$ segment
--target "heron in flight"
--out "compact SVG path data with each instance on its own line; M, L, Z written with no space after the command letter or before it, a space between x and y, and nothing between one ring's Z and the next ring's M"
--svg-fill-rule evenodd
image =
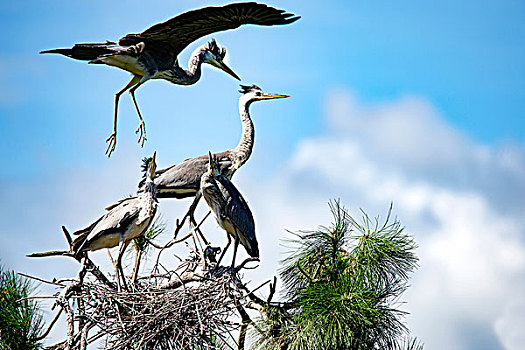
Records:
M214 40L198 48L190 58L188 70L180 67L177 57L182 50L195 40L209 34L235 28L245 24L251 24L267 26L288 24L297 21L300 17L263 4L249 2L247 3L237 3L216 7L211 6L187 12L161 23L156 24L139 34L127 34L117 42L76 44L71 48L64 48L41 51L41 53L55 53L96 64L105 64L123 69L133 74L131 81L115 95L113 132L106 141L108 145L106 152L108 158L115 149L117 138L117 112L120 95L129 89L140 123L135 133L140 133L138 141L142 146L146 139L145 123L139 110L134 94L136 89L150 79L165 79L175 84L184 85L194 84L200 79L202 62L212 65L241 80L224 62L226 50L218 46Z
M254 125L249 112L250 106L253 102L274 99L280 99L289 97L288 95L274 94L264 92L261 88L256 85L247 86L241 84L241 90L238 91L242 93L239 99L239 112L242 125L242 134L238 145L233 149L227 150L223 152L214 154L218 167L220 173L230 179L233 175L249 158L252 152L254 144L255 132ZM188 214L190 218L200 198L199 192L202 175L208 171L209 163L209 158L207 154L193 158L187 159L182 162L160 170L155 173L155 181L157 188L157 196L160 198L184 198L196 196L191 206ZM139 183L139 191L144 185L144 180Z
M85 228L73 233L79 236L73 242L73 251L76 258L80 258L86 251L95 251L104 248L111 248L119 245L119 251L117 261L117 279L120 290L120 280L119 276L121 274L125 289L127 287L121 263L122 256L128 245L133 239L144 234L154 218L157 208L156 187L153 180L156 167L156 151L151 158L145 159L143 167L145 179L145 190L136 196L123 199L116 203L106 208L107 213Z
M227 232L228 242L221 255L217 263L218 266L231 242L231 235L234 239L234 252L231 267L235 267L235 261L239 242L243 246L251 257L259 258L259 253L258 245L255 234L255 228L253 216L244 198L230 180L229 178L222 174L219 169L219 165L217 161L210 152L208 155L208 171L203 174L201 178L200 185L202 193L208 205L214 214L218 224Z

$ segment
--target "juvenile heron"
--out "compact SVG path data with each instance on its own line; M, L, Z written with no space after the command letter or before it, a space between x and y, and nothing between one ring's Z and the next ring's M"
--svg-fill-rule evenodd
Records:
M116 147L118 102L120 95L129 89L139 120L139 125L135 133L140 133L138 141L142 146L146 138L145 125L134 96L135 90L145 82L151 79L165 79L175 84L184 85L194 84L200 79L202 63L208 63L226 72L235 78L241 80L223 61L226 53L225 49L218 46L214 40L202 46L195 51L189 61L189 69L184 69L179 66L177 57L184 48L197 39L212 33L236 28L245 24L251 24L267 26L289 24L301 18L284 11L262 4L251 2L247 3L236 3L218 7L207 7L187 12L161 23L156 24L139 34L128 34L120 39L117 43L113 42L77 44L70 48L64 48L41 51L41 53L57 53L76 59L89 61L89 63L104 64L121 68L134 74L131 81L115 95L113 132L106 141L108 145L106 153L109 157Z
M217 263L218 266L231 242L231 235L234 239L234 252L231 267L235 267L235 262L237 250L239 243L243 246L251 257L258 258L259 254L258 244L256 238L254 220L248 205L238 190L228 178L220 173L219 165L210 152L208 155L209 161L208 171L203 174L201 178L201 191L208 205L211 209L218 223L227 233L228 242L221 255Z
M89 226L73 233L80 236L73 241L73 250L77 258L81 257L85 252L98 250L104 248L111 248L119 245L119 251L117 261L117 280L120 288L120 281L119 274L121 275L125 288L127 288L121 262L122 256L129 243L135 238L145 233L154 218L157 209L156 188L153 180L156 167L156 151L151 158L146 158L144 168L146 181L144 191L137 196L126 198L106 208L108 212L102 216Z
M218 165L219 172L231 180L233 175L249 158L252 152L254 144L255 132L253 122L250 116L249 110L250 104L256 101L284 98L290 97L287 95L265 93L261 88L255 85L248 86L242 84L240 91L242 94L239 100L239 110L242 127L242 134L237 147L214 155ZM191 215L201 197L198 193L200 187L202 175L208 171L209 159L208 155L204 155L193 158L187 159L180 163L158 171L155 174L155 182L157 186L157 196L160 198L178 198L196 197L190 208L189 215ZM139 182L139 188L143 187L144 181Z

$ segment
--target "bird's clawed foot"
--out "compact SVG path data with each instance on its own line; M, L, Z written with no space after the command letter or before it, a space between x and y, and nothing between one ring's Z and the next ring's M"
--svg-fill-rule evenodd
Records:
M135 132L136 134L140 133L139 136L138 141L136 142L140 143L141 147L143 147L145 141L147 140L146 135L145 123L142 121L140 121L140 123L138 127Z
M113 132L107 139L106 141L108 144L107 148L105 153L108 157L109 158L114 150L115 150L116 144L116 132Z

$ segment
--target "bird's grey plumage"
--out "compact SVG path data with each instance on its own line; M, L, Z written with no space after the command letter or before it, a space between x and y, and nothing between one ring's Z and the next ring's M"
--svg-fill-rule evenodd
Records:
M201 188L203 196L214 214L219 225L230 235L243 246L251 257L259 257L259 249L255 234L255 226L253 216L247 203L241 194L234 185L227 177L212 169L218 163L214 162L216 164L211 164L208 171L203 174L201 180Z
M153 182L148 180L146 190L137 196L125 198L106 208L107 212L93 223L87 227L72 233L79 236L73 242L73 249L76 256L80 256L84 251L91 251L106 248L111 248L117 246L123 241L128 242L144 233L149 226L155 215L157 208L156 190ZM151 163L151 157L144 162Z
M77 44L70 48L46 50L40 53L55 53L81 60L87 60L91 63L111 65L129 71L134 75L131 81L115 95L114 122L113 132L107 140L108 146L106 153L110 156L116 146L116 125L119 96L129 89L139 118L139 126L136 132L140 132L139 141L142 146L146 139L145 126L134 96L134 91L145 82L151 79L164 79L176 84L185 85L195 84L200 78L202 62L213 65L240 80L240 79L223 61L226 53L225 49L219 47L214 40L196 50L190 58L188 70L180 67L177 57L182 50L198 38L212 33L236 28L245 24L250 24L267 26L288 24L294 22L300 18L284 11L262 4L247 2L215 7L211 6L186 12L171 19L153 26L138 34L128 34L120 39L117 43L109 41L98 43Z
M145 161L147 165L145 190L136 196L123 199L114 204L107 207L107 213L102 216L86 228L73 232L78 236L73 242L73 252L76 258L80 258L86 251L94 251L105 248L111 248L119 245L120 247L117 262L118 267L123 278L124 278L121 265L122 254L129 243L134 239L144 234L150 225L156 213L157 207L156 190L153 178L156 166L154 153L154 156Z
M198 157L187 159L180 163L158 171L155 175L155 179L157 186L157 196L160 198L182 198L193 197L200 188L200 182L202 174L208 170L208 155L204 155ZM215 154L218 160L221 173L226 175L231 178L233 174L233 165L232 161L231 150ZM142 187L144 182L141 182L140 186Z
M108 212L87 228L74 233L75 235L81 234L73 243L76 257L85 251L92 251L104 248L111 248L116 246L124 240L129 241L141 235L149 226L156 210L156 205L154 201L147 198L146 192L139 196L129 198L131 199L121 201L117 204L111 206Z
M161 46L162 50L174 52L178 54L188 45L199 38L217 32L237 28L242 25L247 24L263 25L265 26L289 24L299 19L300 17L266 5L253 2L237 3L217 7L211 6L186 12L162 23L158 23L139 34L128 34L119 40L119 44L127 46L143 42L147 44Z
M267 94L259 87L255 85L249 86L241 85L240 93L243 93L239 100L239 112L242 125L242 132L240 140L236 148L219 153L214 154L220 173L230 179L233 175L249 158L253 149L255 137L255 129L248 109L253 101L289 97L285 95ZM200 187L201 177L208 169L209 162L208 155L202 155L194 158L187 159L180 163L161 170L157 171L155 175L155 182L157 186L157 196L160 198L183 198L195 196ZM139 188L143 187L144 181L139 182Z

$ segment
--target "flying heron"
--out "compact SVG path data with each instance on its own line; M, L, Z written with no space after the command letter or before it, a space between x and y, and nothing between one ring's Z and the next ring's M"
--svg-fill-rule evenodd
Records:
M220 173L219 165L210 152L208 155L209 161L208 171L203 174L201 178L201 191L208 205L211 209L218 223L227 233L228 242L221 255L217 263L218 266L231 242L231 235L234 239L234 252L231 267L235 267L235 262L237 250L239 243L243 245L247 252L251 257L258 258L259 254L258 244L256 238L254 220L248 205L240 193L230 180L230 179Z
M234 148L214 155L218 165L219 172L231 180L233 175L249 158L253 150L255 134L254 124L250 116L249 109L251 103L258 101L290 97L286 95L265 93L261 88L256 85L247 86L241 84L241 90L238 91L242 93L239 99L239 110L242 127L242 134L238 145ZM155 181L157 188L157 196L160 198L179 198L196 197L190 208L188 214L192 219L192 214L200 198L199 192L202 175L208 171L209 158L207 154L193 158L187 159L180 163L171 166L167 168L158 170L155 174ZM139 183L139 191L144 185L144 180Z
M175 84L184 85L194 84L200 79L202 63L208 63L226 72L235 78L241 80L223 61L227 51L220 47L213 40L197 49L190 58L188 70L180 68L177 57L181 51L196 39L212 33L236 28L245 24L251 24L267 26L289 24L299 19L300 17L263 4L249 2L247 3L236 3L218 7L206 7L181 14L164 22L156 24L139 34L127 34L116 42L76 44L71 48L64 48L41 51L41 53L56 53L80 60L86 60L90 63L111 65L133 73L131 81L121 90L115 94L113 131L106 141L108 145L106 152L108 158L115 149L117 132L117 112L120 95L129 89L130 94L138 115L139 123L136 133L140 133L138 141L142 146L146 139L145 125L137 104L134 93L137 88L150 79L165 79Z
M117 279L120 290L120 281L119 274L121 275L125 288L127 288L121 262L122 256L129 243L135 238L145 233L154 218L157 208L156 187L153 180L156 167L156 151L152 157L145 160L143 168L146 181L144 191L136 196L123 199L116 203L106 208L107 213L85 228L73 233L79 236L73 242L73 250L76 258L80 258L86 251L95 251L104 248L111 248L119 245L119 251L117 261Z

